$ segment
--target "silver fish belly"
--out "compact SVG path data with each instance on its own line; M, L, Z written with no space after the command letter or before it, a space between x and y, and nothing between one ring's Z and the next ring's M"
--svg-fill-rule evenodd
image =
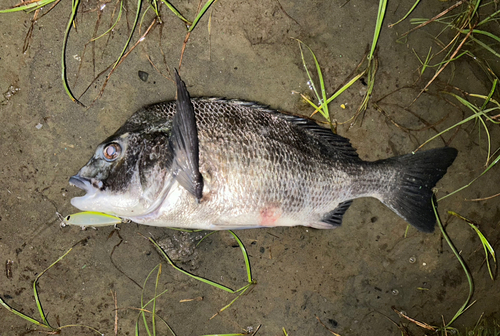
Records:
M72 199L72 204L81 210L103 212L147 225L213 230L301 225L324 229L340 226L343 215L354 199L362 197L375 197L412 225L424 232L434 231L435 219L431 205L432 189L455 159L457 152L454 148L442 148L371 162L361 160L346 138L339 136L307 119L281 113L257 104L234 100L214 99L191 99L183 82L177 76L177 101L156 104L142 109L133 114L117 132L100 144L90 161L69 182L87 191L87 195Z

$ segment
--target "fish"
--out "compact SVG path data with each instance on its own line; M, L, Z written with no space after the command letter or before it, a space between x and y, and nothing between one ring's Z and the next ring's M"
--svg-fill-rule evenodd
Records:
M224 230L287 226L305 226L320 229L330 229L340 226L344 215L354 200L363 197L374 197L411 225L423 232L433 232L436 220L432 203L433 189L455 159L458 152L455 148L445 147L422 151L375 161L365 161L360 158L348 139L339 135L309 119L274 110L258 103L220 98L191 98L185 84L176 71L176 100L154 104L138 110L112 135L99 144L87 164L68 180L70 184L84 190L86 195L72 198L71 205L83 211L101 212L140 224L162 227L209 230Z

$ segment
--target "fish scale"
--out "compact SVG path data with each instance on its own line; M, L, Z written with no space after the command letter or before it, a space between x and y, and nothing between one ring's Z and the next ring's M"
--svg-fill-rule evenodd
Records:
M354 199L362 197L375 197L408 222L424 232L433 232L435 220L431 204L432 189L445 173L456 157L458 151L447 147L370 162L361 160L348 140L318 125L311 120L276 111L255 103L217 98L190 98L184 83L178 77L177 86L177 100L153 105L139 110L128 119L121 128L99 145L90 161L69 182L87 191L86 195L72 199L72 204L81 210L98 211L148 225L212 230L302 225L317 228L332 228L340 225L344 214Z

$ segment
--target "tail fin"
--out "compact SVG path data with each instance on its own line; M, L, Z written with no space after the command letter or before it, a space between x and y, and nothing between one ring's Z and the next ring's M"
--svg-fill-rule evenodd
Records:
M431 197L433 197L432 189L436 184L445 174L448 168L453 162L457 155L457 150L449 147L445 147L396 157L385 160L378 161L378 163L389 164L398 170L396 181L396 187L389 193L382 195L382 202L397 214L419 230L425 232L433 232L436 220L431 203Z

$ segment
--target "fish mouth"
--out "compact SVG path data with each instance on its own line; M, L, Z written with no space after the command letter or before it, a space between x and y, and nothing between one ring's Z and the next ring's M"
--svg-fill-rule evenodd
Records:
M90 180L82 177L78 175L75 175L69 178L69 184L81 189L82 189L88 192L92 188Z
M86 210L90 211L92 207L92 201L95 197L98 191L98 189L95 185L92 180L76 175L69 178L69 184L81 189L85 191L85 195L79 197L75 197L71 199L71 204L77 208L81 210Z

